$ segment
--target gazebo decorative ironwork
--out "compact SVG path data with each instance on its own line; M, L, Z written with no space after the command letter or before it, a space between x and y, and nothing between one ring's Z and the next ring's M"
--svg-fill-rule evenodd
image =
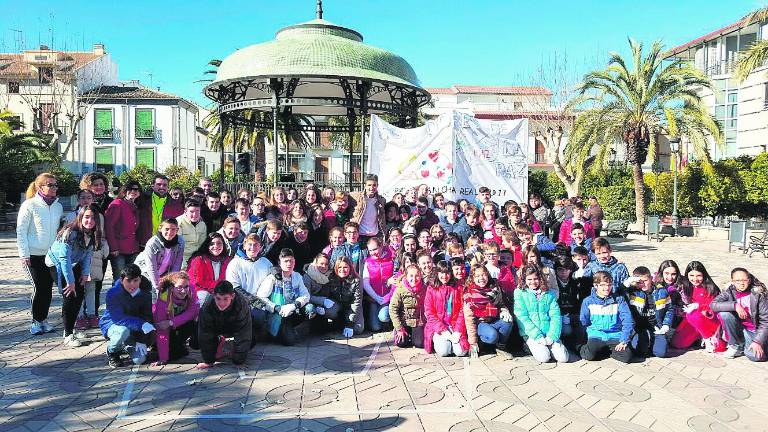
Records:
M353 137L356 132L361 132L361 179L364 175L366 118L370 114L388 114L395 117L399 127L415 127L419 108L430 101L431 96L421 85L414 71L407 61L395 54L363 43L363 36L354 30L334 24L323 19L322 0L317 0L317 16L314 20L286 27L278 31L274 40L250 46L236 51L224 59L218 68L215 80L204 89L204 94L218 104L217 112L223 128L233 125L262 129L272 129L276 184L278 175L278 122L284 131L349 133L349 186L352 190L352 171ZM337 117L346 117L348 126L281 121L293 115ZM265 115L249 115L249 111L263 111ZM363 125L357 128L358 117ZM224 153L222 149L222 179Z

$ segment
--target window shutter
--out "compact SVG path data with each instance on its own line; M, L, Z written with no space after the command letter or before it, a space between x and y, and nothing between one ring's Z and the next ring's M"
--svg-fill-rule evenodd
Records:
M106 147L104 148L96 148L95 161L97 165L113 165L113 147Z
M153 109L136 109L135 116L135 133L138 138L153 138L154 136Z
M96 126L95 137L112 137L112 132L113 126L112 111L111 109L95 109L95 122Z
M139 149L136 149L136 166L142 164L151 169L154 169L154 149L150 148L143 148Z

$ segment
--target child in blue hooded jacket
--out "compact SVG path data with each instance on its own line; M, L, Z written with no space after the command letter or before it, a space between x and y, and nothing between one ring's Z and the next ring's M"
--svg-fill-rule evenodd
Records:
M629 344L633 329L634 323L630 309L624 297L613 293L613 279L610 273L603 271L598 271L593 275L594 287L592 294L583 301L580 313L580 320L582 325L586 330L588 340L586 344L581 347L580 352L582 358L589 361L596 360L608 352L612 358L624 363L629 363L632 357L632 353Z

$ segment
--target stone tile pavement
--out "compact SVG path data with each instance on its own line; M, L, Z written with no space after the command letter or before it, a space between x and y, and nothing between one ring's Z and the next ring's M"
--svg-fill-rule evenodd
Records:
M347 341L334 335L312 338L306 345L288 348L274 345L257 345L242 370L227 364L204 372L193 368L199 357L195 351L184 362L153 369L147 366L115 370L106 367L104 339L94 330L89 331L91 344L75 349L63 349L59 333L33 337L29 333L28 293L30 289L17 258L12 237L0 235L0 431L160 430L263 431L447 431L458 432L481 431L768 431L768 391L768 366L741 359L727 360L700 351L676 352L675 357L625 365L612 361L538 364L529 357L509 358L489 354L476 360L428 357L422 350L394 348L388 335L369 335ZM673 239L660 243L631 240L616 242L617 255L632 267L639 264L655 267L662 258L673 257L683 266L695 256L703 260L720 283L732 266L745 264L766 280L765 259L725 253L723 242L701 242ZM60 305L57 295L51 310L52 323L60 327Z

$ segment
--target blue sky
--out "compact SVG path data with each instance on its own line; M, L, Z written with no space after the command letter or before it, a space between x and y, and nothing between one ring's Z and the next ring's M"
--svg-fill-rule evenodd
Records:
M668 47L675 46L733 22L752 10L766 5L767 0L647 0L643 1L607 0L558 1L410 0L325 0L325 19L361 32L367 43L398 53L411 63L424 86L436 87L454 84L479 85L527 85L540 64L553 56L565 53L572 68L580 74L605 62L608 51L627 52L627 36L647 43L661 38ZM138 0L115 2L41 0L30 2L0 0L0 52L15 51L21 35L27 48L43 43L57 49L90 50L94 42L104 43L118 65L121 80L137 79L201 103L208 102L201 94L202 84L193 81L203 79L208 59L225 57L236 49L271 39L279 28L314 18L315 0L288 0L158 1Z

